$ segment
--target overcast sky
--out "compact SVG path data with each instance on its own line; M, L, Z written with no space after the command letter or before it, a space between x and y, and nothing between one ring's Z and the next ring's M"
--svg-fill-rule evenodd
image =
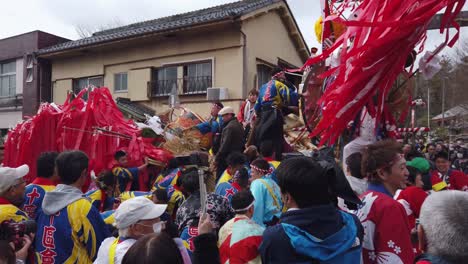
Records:
M79 26L86 28L91 28L97 25L105 25L118 23L125 24L162 17L235 1L232 0L112 0L8 0L2 2L0 21L0 39L35 30L40 30L74 40L79 38L76 29ZM318 46L314 32L314 24L320 15L319 0L287 0L298 23L301 31L309 47ZM428 40L426 48L431 50L445 38L435 30L428 32ZM468 28L464 28L461 33L463 39L468 40ZM468 10L468 2L463 9Z

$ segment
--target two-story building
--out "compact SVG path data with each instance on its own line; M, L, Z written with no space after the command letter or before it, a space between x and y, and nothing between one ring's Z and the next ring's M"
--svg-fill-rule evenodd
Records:
M23 119L24 115L31 115L35 113L39 105L40 101L51 101L50 84L50 76L41 76L37 62L34 58L33 53L43 48L69 41L69 39L65 39L39 30L3 39L0 39L0 129L4 136L7 129ZM46 60L42 66L47 67L48 64Z
M258 87L270 79L269 73L273 67L279 65L286 68L301 66L310 55L309 50L287 3L282 0L245 0L210 8L138 23L94 33L91 37L63 43L37 51L37 59L49 61L51 65L52 99L61 104L70 90L77 92L89 85L109 87L115 98L127 98L134 102L139 102L160 112L168 108L168 95L174 91L178 93L182 104L203 115L208 115L207 88L215 87L212 99L217 97L226 104L238 107L240 101L245 99L249 90Z

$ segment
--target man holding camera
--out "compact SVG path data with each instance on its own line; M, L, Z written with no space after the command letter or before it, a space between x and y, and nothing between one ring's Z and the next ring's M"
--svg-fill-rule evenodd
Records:
M24 263L28 256L30 246L35 235L30 234L30 226L36 226L31 224L26 213L19 209L24 200L26 182L22 178L29 173L29 169L28 165L23 165L16 168L4 167L0 167L0 240L7 241L4 243L9 243L9 246L14 245L14 247L10 249L16 252L11 252L12 257L15 256L16 263ZM25 234L17 234L18 230L22 230ZM6 252L2 252L4 255Z
M29 169L28 165L23 165L16 168L4 167L0 167L0 223L7 221L21 222L29 219L26 213L18 208L23 204L26 183L22 178L29 173Z

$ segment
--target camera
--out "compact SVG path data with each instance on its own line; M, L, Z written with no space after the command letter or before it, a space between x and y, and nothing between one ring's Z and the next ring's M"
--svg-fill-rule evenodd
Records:
M36 233L37 229L37 223L33 220L27 220L20 222L15 222L10 220L6 220L0 224L0 240L5 240L9 242L13 242L15 246L15 249L20 249L23 245L23 238L25 234Z

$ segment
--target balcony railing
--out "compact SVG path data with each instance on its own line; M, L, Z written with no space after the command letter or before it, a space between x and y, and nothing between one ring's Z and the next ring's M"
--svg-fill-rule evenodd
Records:
M22 94L18 94L14 96L4 97L0 97L0 108L10 108L21 109L23 105L23 96Z
M206 94L207 88L212 87L212 76L200 76L198 77L187 77L175 79L167 80L160 80L148 82L148 94L152 97L169 96L174 87L177 91L181 91L183 92L178 94Z

